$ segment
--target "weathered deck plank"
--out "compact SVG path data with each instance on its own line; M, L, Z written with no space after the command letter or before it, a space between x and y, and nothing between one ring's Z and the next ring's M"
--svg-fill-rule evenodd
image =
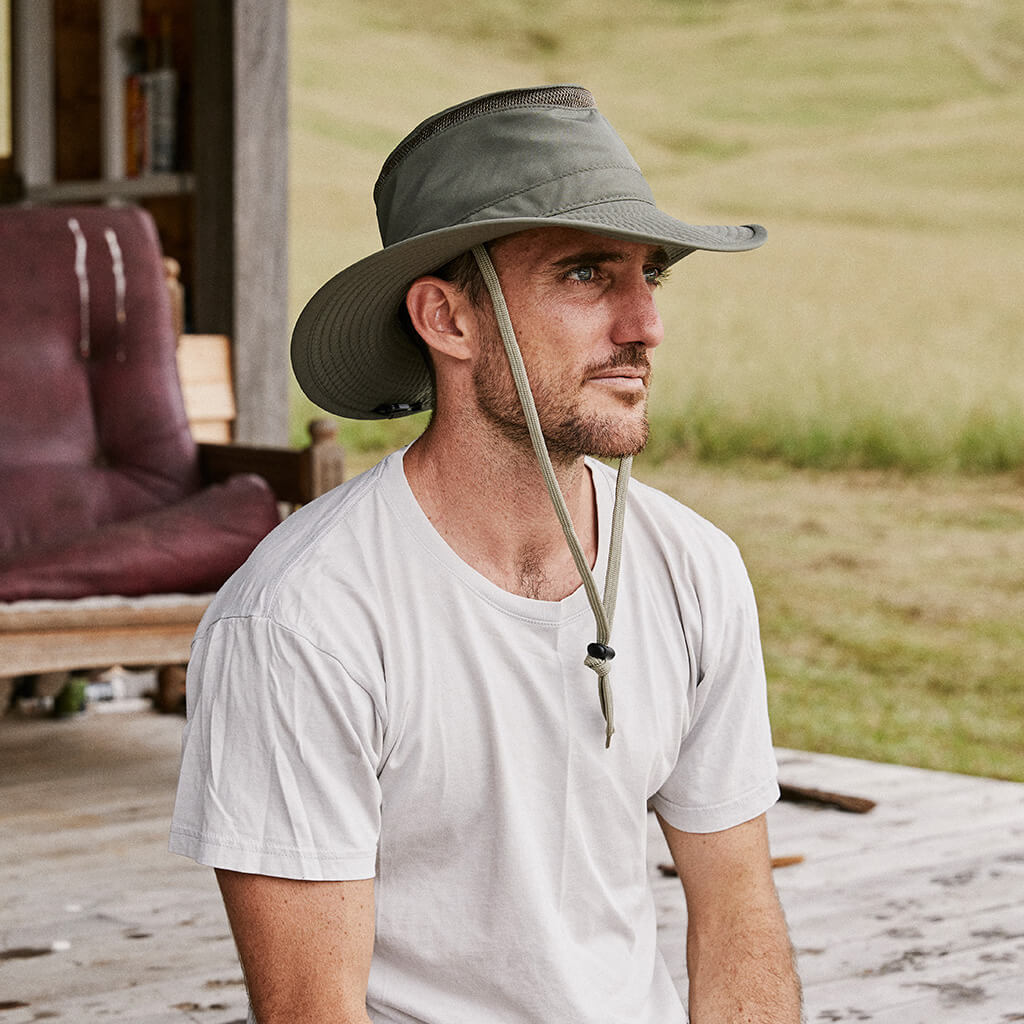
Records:
M775 872L798 956L808 1023L863 1020L899 1024L997 1024L1024 1019L1024 785L780 750L780 771L785 782L871 798L878 804L869 814L857 815L805 804L781 803L768 814L774 854L803 856L803 863ZM686 914L674 880L655 881L666 958L676 966L681 949L677 936ZM655 825L652 829L652 863L663 859L663 845ZM676 969L677 985L685 985L685 969Z
M137 713L86 716L69 722L0 719L0 1024L24 1024L46 1018L78 1022L126 1021L132 1024L239 1024L245 1019L245 997L231 939L211 873L166 853L167 824L177 767L181 719ZM879 805L866 816L803 804L781 803L768 814L773 848L777 855L801 855L803 862L776 872L804 980L808 1022L868 1021L898 1024L997 1024L1024 1020L1024 786L783 750L779 760L785 782L872 798ZM652 815L650 863L662 948L684 990L683 941L685 914L680 883L657 872L669 856Z

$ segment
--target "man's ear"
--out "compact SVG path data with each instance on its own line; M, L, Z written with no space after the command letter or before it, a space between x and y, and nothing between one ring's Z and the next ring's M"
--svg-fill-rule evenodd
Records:
M432 350L462 360L469 358L470 352L464 327L467 308L467 302L461 291L452 283L433 276L425 276L414 280L407 290L405 303L413 328Z

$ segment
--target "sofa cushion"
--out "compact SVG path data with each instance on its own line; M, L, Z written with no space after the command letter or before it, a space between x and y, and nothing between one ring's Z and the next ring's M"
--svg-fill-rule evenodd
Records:
M0 209L0 553L56 541L181 500L198 487L196 448L190 434L176 368L174 333L160 247L151 217L139 208L62 207Z
M201 593L217 589L279 521L277 505L271 489L261 477L239 474L223 484L211 486L183 500L126 521L109 524L67 541L0 555L0 603L42 598L70 599L103 594L134 596L155 593Z

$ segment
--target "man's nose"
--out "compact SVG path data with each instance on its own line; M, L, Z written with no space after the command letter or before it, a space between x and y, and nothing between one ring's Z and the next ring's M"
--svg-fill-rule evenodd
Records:
M653 348L660 344L664 337L664 326L650 285L644 275L639 275L637 279L624 283L619 294L612 340L617 344L641 344L648 348Z

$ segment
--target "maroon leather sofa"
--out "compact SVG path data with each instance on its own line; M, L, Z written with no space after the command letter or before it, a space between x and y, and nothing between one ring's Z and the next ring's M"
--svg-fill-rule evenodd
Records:
M176 365L176 342L159 241L150 215L135 207L0 207L0 603L43 598L207 592L218 588L280 518L274 492L260 475L242 474L208 486L201 482L200 452L189 432Z

